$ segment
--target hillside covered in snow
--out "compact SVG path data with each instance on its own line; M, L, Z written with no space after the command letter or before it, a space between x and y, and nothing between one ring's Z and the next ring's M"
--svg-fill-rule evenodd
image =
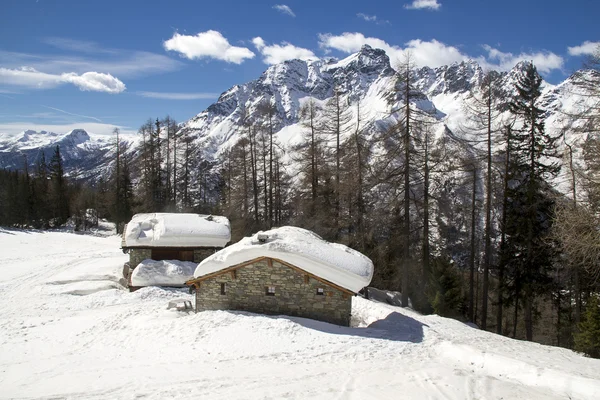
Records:
M353 298L352 327L342 327L306 319L281 316L265 316L242 312L209 311L196 314L166 310L170 299L192 297L184 290L166 290L149 286L130 294L122 285L122 267L127 258L119 249L120 237L98 232L94 235L0 229L0 302L4 305L0 311L0 398L88 398L99 399L144 398L312 399L335 398L352 399L376 398L481 399L594 399L600 397L600 360L586 358L569 350L514 340L477 329L457 321L436 316L423 316L413 311L357 297Z

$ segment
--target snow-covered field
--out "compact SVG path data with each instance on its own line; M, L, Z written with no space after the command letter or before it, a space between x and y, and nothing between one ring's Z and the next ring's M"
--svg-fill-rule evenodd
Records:
M411 311L358 298L353 301L355 327L346 328L300 318L272 317L243 313L219 311L187 314L166 309L170 298L192 298L183 290L142 289L131 294L121 286L122 265L128 258L119 251L120 237L0 230L0 398L45 398L164 399L168 398L211 399L392 399L399 398L422 399L600 399L600 360L587 359L567 350L512 340L477 330L457 321L433 316L423 316Z

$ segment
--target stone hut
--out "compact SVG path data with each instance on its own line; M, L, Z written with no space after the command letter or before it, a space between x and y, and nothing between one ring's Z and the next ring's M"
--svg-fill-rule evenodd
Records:
M191 277L197 263L221 249L229 242L231 237L229 221L226 217L186 213L146 213L134 215L129 223L125 227L122 239L122 250L130 255L126 273L130 278L139 264L146 270L144 282L156 281L151 275L163 273L168 275L170 270L170 276L164 276L166 282L180 281L178 285L168 286L183 286L184 282Z
M343 245L328 243L312 232L299 228L287 226L257 233L208 257L197 266L193 278L185 283L195 289L196 312L207 310L238 310L277 315L282 314L309 318L346 326L350 324L351 308L351 297L370 283L373 273L373 262L362 254Z

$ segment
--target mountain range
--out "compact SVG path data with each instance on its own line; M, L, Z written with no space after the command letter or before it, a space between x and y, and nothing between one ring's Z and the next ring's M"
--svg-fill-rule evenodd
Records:
M244 123L249 121L260 124L265 118L260 112L260 104L268 99L275 108L273 121L276 139L283 149L289 149L302 141L302 132L305 128L299 123L301 106L310 98L321 104L333 96L336 90L349 103L360 102L363 125L383 130L391 117L394 104L388 100L395 81L395 70L384 50L364 46L360 51L344 59L293 60L270 66L259 78L245 84L237 85L222 93L216 102L189 120L180 124L180 132L188 136L202 148L204 159L215 160L240 139L244 131ZM114 139L77 129L64 134L26 130L17 136L0 135L0 168L22 169L26 161L31 169L43 152L49 161L55 146L60 146L66 173L74 178L87 179L102 176L110 166L114 157ZM473 139L472 135L478 135L467 129L468 117L463 105L470 92L477 91L485 73L476 61L466 61L436 68L423 67L413 71L415 88L420 94L414 98L416 107L428 113L437 121L433 129L439 135L450 135L455 139ZM584 71L572 75L558 85L543 82L543 90L539 104L545 109L546 129L558 134L567 124L566 115L581 109L588 100L578 89L577 79ZM506 103L512 97L517 76L527 63L521 62L509 71L499 72ZM134 145L138 138L124 135L124 139ZM569 136L567 140L580 140Z

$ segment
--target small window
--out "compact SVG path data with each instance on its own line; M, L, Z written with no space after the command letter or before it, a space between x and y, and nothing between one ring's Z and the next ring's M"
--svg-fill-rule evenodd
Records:
M267 286L269 287L266 287L266 293L265 291L266 296L275 296L275 287L271 286Z
M221 295L226 295L226 283L221 283Z
M319 295L324 295L324 289L322 288L317 288L317 290L316 294Z

